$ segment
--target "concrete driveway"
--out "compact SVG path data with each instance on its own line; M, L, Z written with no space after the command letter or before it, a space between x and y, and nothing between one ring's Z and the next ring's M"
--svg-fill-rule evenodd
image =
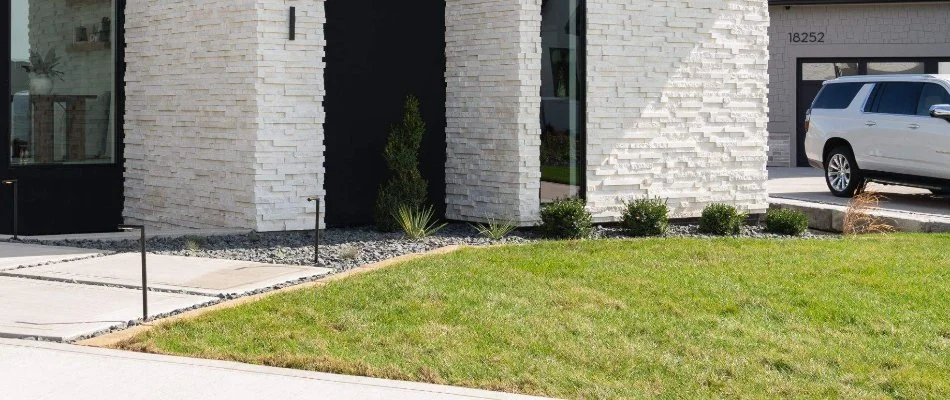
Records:
M873 183L868 186L868 190L880 193L884 197L878 208L884 217L910 222L905 226L938 227L923 229L925 231L943 231L942 226L950 225L950 196L937 196L926 190L900 186L884 185ZM797 206L834 209L844 208L848 205L849 199L834 197L828 190L821 170L810 168L770 168L767 188L773 203L795 204Z

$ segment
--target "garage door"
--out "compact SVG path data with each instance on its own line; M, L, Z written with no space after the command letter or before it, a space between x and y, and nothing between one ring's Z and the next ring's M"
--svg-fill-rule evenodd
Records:
M804 125L805 115L811 104L821 88L824 81L844 76L861 75L906 74L941 73L950 75L950 58L906 58L902 59L846 58L839 59L799 59L797 83L797 165L801 167L807 167L808 163L804 150L804 140L805 136Z

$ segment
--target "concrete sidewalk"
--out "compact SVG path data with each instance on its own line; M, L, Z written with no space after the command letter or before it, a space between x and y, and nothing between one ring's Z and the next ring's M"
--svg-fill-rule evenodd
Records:
M4 340L0 339L0 383L4 399L52 399L97 400L111 398L127 400L204 399L227 399L232 400L255 399L530 399L534 397L447 386L328 374L248 365L231 362L213 361L125 352L58 344Z
M0 242L0 271L22 267L71 260L87 258L110 253L98 250L82 249L76 248L43 246L18 243L14 243Z
M99 251L0 242L0 337L25 338L40 338L53 341L69 341L117 328L123 328L143 317L141 283L141 255L131 253L95 256L104 253ZM253 262L148 254L149 317L152 318L210 304L227 297L240 296L307 281L328 275L333 271L326 268L265 264Z

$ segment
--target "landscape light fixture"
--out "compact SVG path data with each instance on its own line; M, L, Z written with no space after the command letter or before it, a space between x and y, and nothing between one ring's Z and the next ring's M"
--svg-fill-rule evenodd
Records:
M13 190L13 240L19 240L18 235L18 181L15 179L2 180L3 185L8 185L12 186Z
M146 238L145 227L142 225L121 225L117 228L121 231L129 231L140 230L140 238L141 262L143 308L143 322L148 320L148 293L147 280L146 257Z
M315 232L314 237L314 249L315 253L314 260L314 267L320 267L321 265L319 261L319 253L320 231L320 220L321 202L318 196L308 197L307 202L316 202Z

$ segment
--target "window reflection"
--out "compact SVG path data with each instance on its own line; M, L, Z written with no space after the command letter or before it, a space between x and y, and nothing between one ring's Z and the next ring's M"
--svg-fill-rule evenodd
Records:
M802 63L802 80L809 81L823 81L845 76L853 76L859 74L859 63Z
M868 75L895 74L921 74L925 73L925 66L924 62L869 62L867 67Z
M108 0L86 1L62 0L11 0L11 73L10 80L12 121L10 131L11 165L16 166L43 164L93 164L114 162L115 113L113 44L114 40L113 3Z
M582 147L582 138L585 133L581 117L584 86L584 78L582 62L583 2L576 0L543 0L542 5L542 20L541 33L542 37L541 138L541 166L542 170L541 195L542 203L561 198L580 196L581 175L585 172L579 154Z

